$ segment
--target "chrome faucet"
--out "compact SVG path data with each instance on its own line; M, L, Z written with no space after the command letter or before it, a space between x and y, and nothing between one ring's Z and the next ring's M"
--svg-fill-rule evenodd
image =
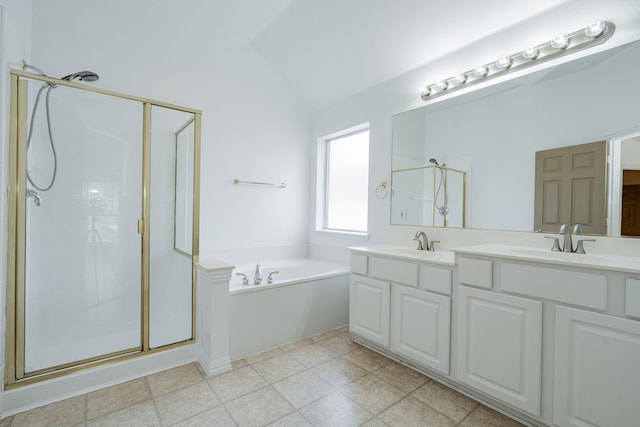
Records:
M422 250L431 252L435 251L434 243L441 243L438 241L432 240L430 243L425 232L419 230L415 235L413 240L418 242L417 250Z
M582 233L582 228L581 224L575 224L572 229L566 224L562 224L560 228L559 232L563 237L563 245L560 249L558 238L550 236L545 236L545 238L549 238L555 240L551 251L558 251L575 253L584 254L586 253L583 245L585 241L590 242L595 242L595 239L582 239L578 241L575 249L573 246L572 235L577 235Z
M36 206L40 206L41 204L41 199L40 195L34 190L28 189L26 191L26 196L28 197L32 197Z
M262 280L262 274L261 265L258 263L256 266L255 272L254 275L254 285L258 285L261 284Z
M560 228L559 232L563 237L563 241L562 252L573 252L573 245L572 240L571 231L570 227L566 224L562 224Z
M425 232L424 231L420 231L415 234L413 240L418 242L417 250L428 250L429 246L429 244L427 236Z

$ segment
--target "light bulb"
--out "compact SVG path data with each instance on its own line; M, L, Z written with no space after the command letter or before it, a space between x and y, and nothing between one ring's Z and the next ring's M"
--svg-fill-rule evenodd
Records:
M584 31L586 36L593 38L595 38L601 35L604 31L606 27L605 22L600 20L592 23L586 27Z
M473 70L473 74L477 77L482 77L486 76L488 72L488 68L486 66L482 65L477 67Z
M496 61L496 67L502 70L508 69L512 64L512 61L510 57L504 56L503 56Z
M434 84L434 85L436 88L442 91L447 89L448 88L448 84L444 81L439 81Z
M556 49L563 49L567 48L569 44L569 40L567 35L565 34L559 34L553 38L550 43L551 47L555 48Z
M421 94L420 92L422 98L425 98L431 95L431 89L427 86L426 86L421 90Z
M460 85L464 84L466 82L467 78L465 74L458 74L454 76L453 77L452 79L455 84Z
M539 54L539 50L536 46L532 46L526 49L521 53L522 57L528 60L532 60L537 58Z

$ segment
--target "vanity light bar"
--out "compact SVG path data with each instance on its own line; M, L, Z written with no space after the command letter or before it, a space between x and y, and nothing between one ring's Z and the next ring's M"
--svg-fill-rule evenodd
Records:
M426 86L421 90L420 95L423 100L430 100L445 94L518 70L601 44L608 40L613 34L615 30L615 25L607 21L596 21L586 27L568 34L559 34L546 43L532 46L520 52L498 58L496 61L481 65L472 69Z

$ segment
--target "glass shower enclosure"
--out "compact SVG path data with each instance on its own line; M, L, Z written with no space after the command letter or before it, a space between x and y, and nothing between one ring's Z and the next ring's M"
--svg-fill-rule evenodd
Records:
M25 72L13 70L11 74L12 99L11 103L9 197L9 249L7 291L7 333L5 386L10 387L30 383L83 368L192 342L194 338L195 264L198 260L200 125L200 111Z

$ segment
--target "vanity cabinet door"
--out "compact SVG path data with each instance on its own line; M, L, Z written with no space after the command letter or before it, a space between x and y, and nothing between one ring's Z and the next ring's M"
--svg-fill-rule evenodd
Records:
M389 347L390 295L390 283L378 280L352 274L350 281L350 301L349 320L351 332L378 344Z
M392 334L392 349L396 352L409 358L425 366L436 370L446 375L449 375L450 321L450 298L429 292L401 285L393 284L392 289L392 318L391 322Z
M640 322L562 306L557 306L556 311L555 345L554 422L557 426L600 426L635 427L640 426Z
M476 389L535 416L540 416L542 337L542 302L463 286L459 286L458 299L457 374L458 380Z

